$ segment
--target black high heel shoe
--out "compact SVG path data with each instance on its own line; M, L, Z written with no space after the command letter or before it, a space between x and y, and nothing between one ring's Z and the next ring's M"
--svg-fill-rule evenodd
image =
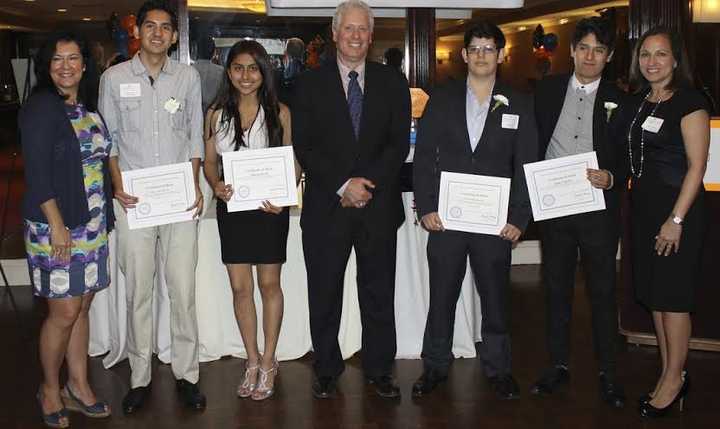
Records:
M690 380L689 376L686 376L680 389L671 403L663 408L657 408L651 405L649 401L641 404L639 408L639 412L642 417L655 418L665 417L677 402L679 405L679 411L683 413L685 400L689 390L690 384Z
M638 400L638 404L641 405L650 402L653 398L653 392L648 392L640 397ZM687 371L688 370L683 370L681 374L681 376L683 381L683 383L688 376Z

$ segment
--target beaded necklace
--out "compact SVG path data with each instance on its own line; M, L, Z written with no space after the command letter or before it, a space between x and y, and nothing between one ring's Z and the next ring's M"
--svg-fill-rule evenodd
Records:
M640 154L640 162L637 174L635 168L633 159L632 138L632 131L638 118L644 107L646 102L652 93L650 91L643 100L639 108L630 125L627 138L628 140L628 152L631 172L634 177L639 178L642 176L644 165L644 141L645 129L641 127ZM659 98L657 103L648 117L654 116L658 108L663 101L663 98Z

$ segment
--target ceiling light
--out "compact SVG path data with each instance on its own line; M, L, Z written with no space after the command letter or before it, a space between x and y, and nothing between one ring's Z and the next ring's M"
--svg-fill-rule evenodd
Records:
M90 21L93 19L89 17L83 17L82 20L85 21Z
M58 11L56 12L63 13L67 12L67 9L64 8L60 8L56 10Z
M569 22L569 19L565 18L563 18L559 20L559 22L562 26L563 25Z
M527 30L527 27L525 26L520 26L519 28L518 26L518 31L523 31Z

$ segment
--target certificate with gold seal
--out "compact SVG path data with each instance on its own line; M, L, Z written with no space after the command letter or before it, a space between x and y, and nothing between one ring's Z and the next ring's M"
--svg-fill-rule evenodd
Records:
M127 209L127 215L129 230L193 220L194 210L188 210L195 202L196 197L192 164L187 162L122 172L123 187L125 192L138 198L135 208Z
M595 151L581 154L547 160L523 165L526 179L534 220L539 221L576 214L602 210L606 209L603 191L592 186L587 176L587 169L598 169L598 163Z
M475 233L494 235L498 235L506 224L507 220L511 182L509 178L458 173L449 172L441 171L438 212L445 229Z
M278 207L294 206L298 204L298 195L295 177L295 166L293 149L290 145L270 148L241 150L233 152L223 152L222 157L223 172L226 184L230 184L234 192L227 204L228 212L246 211L259 209L264 201L268 201Z

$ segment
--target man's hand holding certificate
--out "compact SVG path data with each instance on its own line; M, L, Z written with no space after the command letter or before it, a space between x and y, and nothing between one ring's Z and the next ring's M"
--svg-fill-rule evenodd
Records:
M192 210L187 210L196 203L196 197L193 172L191 162L182 163L122 172L123 189L126 194L136 197L137 201L133 207L128 208L127 214L129 230L192 220L196 213Z
M507 223L511 179L507 178L447 172L441 172L438 211L444 229L494 235L499 235Z
M598 170L598 163L595 151L586 153L527 164L524 167L534 220L539 221L576 214L602 210L606 209L603 191L594 186L588 178L588 169Z
M273 206L282 207L297 205L298 201L297 189L295 179L295 170L293 150L291 146L284 146L271 148L247 150L223 153L222 158L225 182L231 186L232 194L227 203L228 212L255 210L263 206L265 201L269 201Z

